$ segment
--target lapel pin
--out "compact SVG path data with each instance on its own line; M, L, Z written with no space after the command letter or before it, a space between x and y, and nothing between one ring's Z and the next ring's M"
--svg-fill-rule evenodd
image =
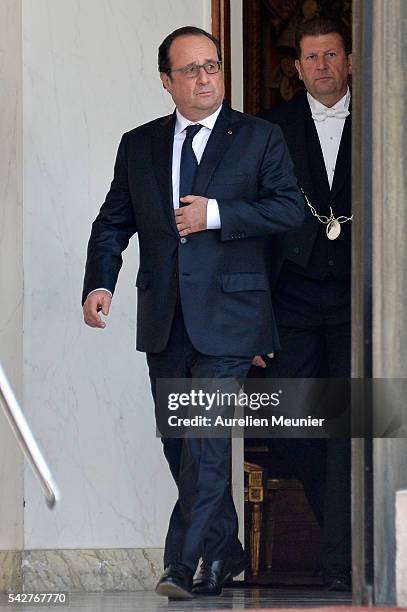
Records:
M228 130L228 134L230 135L233 134L232 130Z

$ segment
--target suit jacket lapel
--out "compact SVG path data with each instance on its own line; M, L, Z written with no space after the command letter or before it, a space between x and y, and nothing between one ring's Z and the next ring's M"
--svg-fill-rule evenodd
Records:
M351 150L351 116L348 116L345 121L335 169L335 172L332 186L331 195L332 201L342 188L343 184L351 170L351 156L349 153Z
M153 138L153 155L152 160L154 172L158 185L161 196L161 200L170 222L171 226L178 236L178 232L176 226L173 205L172 168L173 142L176 117L175 112L171 116L165 117L157 123Z
M239 114L232 110L224 103L223 107L218 117L207 143L197 171L194 184L194 195L205 195L212 176L216 168L223 158L227 150L231 145L233 141L234 131L233 126L240 122Z

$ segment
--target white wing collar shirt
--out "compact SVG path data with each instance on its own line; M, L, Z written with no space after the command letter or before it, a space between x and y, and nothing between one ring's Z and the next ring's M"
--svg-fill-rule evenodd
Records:
M338 153L346 117L350 114L349 109L351 96L349 86L346 93L333 107L327 107L307 93L308 101L317 131L322 151L328 179L330 188L332 187Z
M174 209L179 208L179 192L180 170L181 153L186 134L185 129L190 125L196 124L185 118L177 109L176 112L176 121L174 133L172 168L173 202ZM222 107L221 105L214 113L196 123L198 123L203 126L195 136L192 143L193 150L199 165L206 146L214 126ZM221 226L218 205L216 199L208 199L207 214L207 229L211 230L216 229L220 229ZM190 194L193 195L201 195L199 194Z

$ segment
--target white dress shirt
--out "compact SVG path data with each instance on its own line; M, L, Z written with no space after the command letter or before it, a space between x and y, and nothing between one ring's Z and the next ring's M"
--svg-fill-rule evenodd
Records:
M331 117L328 116L324 121L314 121L317 130L325 164L329 185L332 188L334 173L343 130L345 122L345 118ZM348 87L346 94L331 108L338 109L344 109L349 110L350 101L351 95ZM328 108L312 97L308 92L307 96L311 112L322 110Z
M177 109L176 112L176 120L173 145L172 174L173 196L173 203L174 209L179 208L179 195L180 165L182 148L186 134L185 130L187 126L195 124L183 116ZM199 165L207 143L222 107L220 106L214 113L196 123L198 123L203 126L195 136L192 142L192 147ZM221 226L218 205L216 199L209 199L207 209L207 229L211 230L216 229L220 229ZM190 194L193 195L201 195L199 194Z

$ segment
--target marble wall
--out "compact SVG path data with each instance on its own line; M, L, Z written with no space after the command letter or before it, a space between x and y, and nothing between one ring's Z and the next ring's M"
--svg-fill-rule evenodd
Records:
M158 79L156 48L169 31L188 22L208 27L208 1L190 3L185 0L136 2L132 0L105 1L95 0L27 0L23 2L24 160L24 257L25 291L24 314L25 391L27 412L61 489L62 501L51 515L30 472L25 475L25 549L70 548L138 548L162 546L175 491L156 434L144 356L134 352L135 291L134 282L138 259L137 238L133 239L126 256L106 329L101 331L84 327L81 314L80 297L86 246L91 224L110 184L116 148L122 132L172 110L171 100Z
M7 344L6 358L16 351L12 323L20 311L15 334L22 332L21 307L21 186L16 178L9 188L7 172L19 170L23 178L24 314L24 398L27 417L48 461L61 492L61 501L53 512L47 508L37 483L29 468L24 471L24 542L2 526L5 507L0 510L0 549L19 547L34 552L24 558L26 569L42 550L161 549L175 492L155 429L144 355L134 352L134 338L136 291L134 285L138 259L137 238L132 241L124 257L124 264L105 331L86 328L82 321L80 301L83 271L90 226L110 184L117 145L122 132L172 110L171 100L160 84L157 68L157 47L168 32L184 24L195 24L210 30L210 0L189 1L185 0L34 0L0 0L0 79L8 69L15 79L22 67L23 96L18 85L7 84L11 92L0 92L0 111L6 112L8 129L7 155L12 165L1 162L2 201L5 192L6 210L1 209L0 238L1 263L5 254L12 251L16 270L2 264L1 288L12 278L14 308L0 309L0 341ZM22 32L10 66L5 60L3 30L7 33L18 12L21 8ZM15 162L19 105L22 99L22 165ZM5 234L4 222L12 227ZM0 432L1 454L5 452ZM14 488L10 497L19 499Z
M20 401L22 400L22 376L23 354L22 350L23 306L22 227L22 131L21 98L22 83L21 8L20 3L13 0L0 0L0 205L0 360L13 386ZM23 539L23 458L0 407L0 550L14 550L22 547ZM0 564L0 586L7 577L14 575L12 555L7 555Z
M55 592L68 591L72 592L127 591L153 590L162 572L162 549L102 549L65 550L41 550L24 552L22 562L24 587L27 592Z

